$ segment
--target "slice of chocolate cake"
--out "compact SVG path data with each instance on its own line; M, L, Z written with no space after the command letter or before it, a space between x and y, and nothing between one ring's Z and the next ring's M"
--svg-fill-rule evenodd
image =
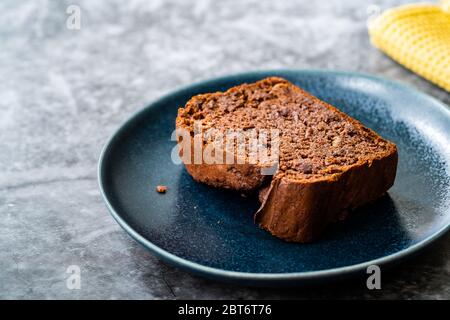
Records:
M251 84L242 84L227 91L193 96L184 107L179 109L176 125L179 138L180 154L187 170L195 180L216 187L228 188L242 191L259 190L261 206L255 216L256 223L274 235L287 241L306 242L316 239L331 222L344 218L349 211L377 199L391 187L395 178L398 158L396 146L334 107L322 101L282 78L271 77ZM267 157L259 157L261 148L266 152ZM266 174L270 168L274 169L271 176ZM230 138L229 132L236 134Z

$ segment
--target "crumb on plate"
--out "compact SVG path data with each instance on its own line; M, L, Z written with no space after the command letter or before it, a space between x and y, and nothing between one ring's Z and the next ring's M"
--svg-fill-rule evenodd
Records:
M159 185L156 187L156 191L159 193L166 193L167 189L167 187L163 185Z

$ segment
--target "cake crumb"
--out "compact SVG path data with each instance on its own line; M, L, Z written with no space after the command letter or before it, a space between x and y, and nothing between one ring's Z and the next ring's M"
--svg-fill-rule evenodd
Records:
M159 193L166 193L167 189L167 187L163 185L159 185L156 187L156 191Z

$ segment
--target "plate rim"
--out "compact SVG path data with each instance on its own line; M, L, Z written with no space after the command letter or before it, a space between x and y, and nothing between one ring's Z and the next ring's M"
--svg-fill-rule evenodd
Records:
M280 73L287 74L299 74L297 73L354 77L363 78L406 91L418 96L430 102L450 117L450 108L439 100L408 85L376 75L360 72L337 70L315 69L267 69L229 74L210 78L178 87L153 100L133 113L113 132L101 150L97 170L97 177L101 195L109 212L120 226L137 242L166 262L188 271L221 280L238 280L251 281L255 283L277 281L292 281L321 279L349 275L366 270L368 266L373 265L383 266L397 262L418 252L440 238L450 230L450 220L442 227L417 243L399 251L379 258L355 264L334 268L311 271L276 273L263 273L232 271L208 266L182 258L154 244L141 235L129 225L113 207L105 190L105 170L106 156L117 138L136 120L145 112L160 102L172 96L194 87L200 86L219 81L247 76L247 77Z

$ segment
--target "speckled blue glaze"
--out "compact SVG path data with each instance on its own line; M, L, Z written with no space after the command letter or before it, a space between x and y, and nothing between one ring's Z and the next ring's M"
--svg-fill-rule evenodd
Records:
M252 285L289 285L348 276L363 273L370 264L387 265L406 257L435 240L449 229L450 219L450 109L432 98L407 87L369 75L311 70L284 70L247 73L219 78L185 87L156 101L135 115L118 130L103 150L99 166L99 180L103 195L113 216L132 237L167 262L206 277ZM310 244L296 244L283 242L254 225L253 215L259 204L255 197L244 198L238 193L216 189L194 182L181 165L175 165L171 160L171 152L176 142L170 140L178 107L183 105L192 95L226 89L244 82L252 82L268 76L282 76L361 121L366 125L397 144L399 151L399 164L396 182L387 195L374 204L361 209L344 222L336 224L317 242ZM155 186L161 184L168 186L167 194L156 194Z

